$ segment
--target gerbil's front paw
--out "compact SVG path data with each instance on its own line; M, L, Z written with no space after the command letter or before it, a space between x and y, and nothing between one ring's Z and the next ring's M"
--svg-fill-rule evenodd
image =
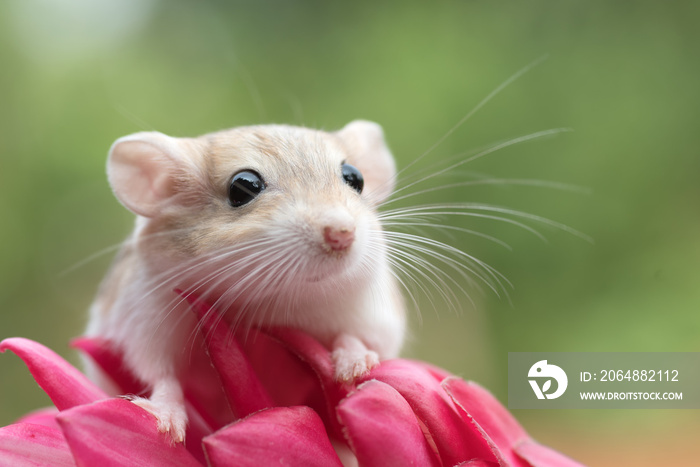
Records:
M379 364L379 357L377 352L368 349L364 342L356 337L348 334L341 334L333 341L333 351L331 356L335 366L335 377L337 381L350 383L368 374L370 370Z
M332 353L332 358L335 368L335 377L337 381L344 382L352 382L357 379L368 374L370 370L379 364L379 358L376 352L366 349L348 349L340 347L335 349Z
M188 418L183 405L175 403L169 403L161 401L154 401L150 399L140 397L128 398L132 402L152 414L156 417L158 430L163 433L169 434L174 443L179 443L184 442L186 429Z

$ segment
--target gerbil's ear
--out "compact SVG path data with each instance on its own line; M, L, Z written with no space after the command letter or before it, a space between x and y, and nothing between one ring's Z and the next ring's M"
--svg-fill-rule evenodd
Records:
M373 122L361 120L355 120L336 133L343 142L348 152L348 163L358 168L363 176L365 184L364 192L373 204L381 203L392 193L395 185L396 168L394 159L385 141L381 126Z
M146 217L155 217L167 203L173 199L187 178L192 177L197 171L193 157L196 150L193 140L170 137L158 132L140 132L119 139L111 146L107 166L107 173L110 184L116 196L124 206L136 214Z

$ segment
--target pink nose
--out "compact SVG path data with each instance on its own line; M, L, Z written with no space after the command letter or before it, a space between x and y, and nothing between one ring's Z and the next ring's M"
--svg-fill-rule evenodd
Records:
M328 226L324 228L323 233L325 243L334 251L342 251L348 249L353 243L355 236L355 231L354 226L352 229L344 228L334 228Z

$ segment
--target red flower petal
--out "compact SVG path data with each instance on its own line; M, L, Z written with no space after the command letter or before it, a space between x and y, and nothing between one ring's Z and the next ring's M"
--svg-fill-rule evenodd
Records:
M32 466L76 466L72 454L62 434L59 429L28 423L19 423L0 428L0 465L17 467Z
M232 333L228 326L208 304L193 294L180 293L186 298L201 321L205 341L212 363L217 371L235 417L243 417L265 408L272 407L274 404L259 380L245 354L236 340L232 338Z
M524 465L521 459L516 456L511 449L518 443L530 438L522 427L515 419L489 392L473 382L466 382L459 378L453 376L442 382L442 386L460 410L466 422L471 423L481 432L483 437L494 445L495 450L511 465L517 466Z
M204 342L195 342L188 357L188 368L184 375L183 388L185 399L189 403L188 414L191 408L198 413L211 429L206 435L232 422L235 418L228 401L220 377L211 362L211 357L206 353Z
M441 465L435 453L427 441L411 408L404 398L393 388L379 381L372 380L359 385L358 390L339 403L338 416L346 428L346 436L361 466L400 466L411 465L422 466Z
M190 420L189 431L193 432L193 436L200 438L209 434L216 429L232 421L233 417L224 399L218 376L211 367L209 357L205 355L194 354L191 359L195 356L202 358L192 362L184 388L188 414ZM143 385L126 367L120 354L113 349L106 340L98 338L82 337L71 340L71 345L87 355L111 378L123 394L148 395ZM191 436L188 431L188 438Z
M9 338L0 342L0 353L9 349L21 358L26 364L37 383L48 395L59 410L63 410L68 408L106 398L106 394L75 368L54 352L39 343L23 338Z
M155 417L129 401L118 399L110 399L64 411L56 417L78 465L107 467L146 466L202 466L181 444L173 445L167 434L157 432Z
M493 451L492 447L475 425L465 422L452 401L447 395L433 373L419 364L405 360L391 360L383 362L370 373L369 377L387 383L398 391L406 400L418 418L426 427L437 449L443 464L452 466L468 460L480 460L499 463L499 459Z
M529 467L583 467L582 465L564 456L559 453L532 440L515 418L485 389L472 382L466 382L456 377L449 377L442 384L446 391L467 418L472 420L483 432L485 437L495 444L509 465Z
M319 380L313 369L294 352L290 350L291 346L283 342L278 338L257 330L250 330L248 337L239 341L261 382L272 398L275 406L286 406L307 405L315 409L321 414L327 414L327 407Z
M330 443L322 421L312 409L303 406L266 409L234 423L203 440L208 460L212 466L226 466L255 467L271 465L318 466L343 466Z
M336 438L343 439L342 428L336 416L335 408L342 399L348 395L351 387L336 382L334 375L334 368L329 351L315 339L301 331L289 328L272 328L266 333L276 339L313 370L320 384L320 391L319 398L325 402L325 408L313 403L318 401L309 402L319 413L329 429Z
M583 465L549 448L538 443L530 439L520 443L515 446L515 451L520 458L527 461L530 466L535 467L584 467Z
M218 319L218 314L212 311L211 306L195 294L177 290L191 305L202 323L207 349L213 364L220 376L232 408L237 416L241 417L253 412L278 405L307 404L318 410L324 421L335 437L342 439L341 429L335 414L335 405L348 394L349 388L337 383L334 378L334 370L328 349L307 334L294 329L276 328L264 332L253 331L244 342L246 353L232 336L232 331L224 320ZM285 394L273 399L262 384L258 374L263 375L270 388L280 396L282 387ZM254 367L252 362L260 363L260 348L267 356L267 363ZM279 373L289 373L290 368L280 368L284 365L298 371L285 380ZM300 366L288 359L288 352L305 364ZM318 382L310 381L309 366ZM280 351L274 343L281 344L286 351ZM281 358L282 362L275 363L274 358Z
M29 423L54 428L60 431L60 428L56 420L56 415L60 412L54 407L46 407L48 408L39 409L31 412L21 417L16 423Z
M110 377L120 390L122 394L132 394L145 395L145 390L143 385L124 364L121 355L112 348L106 340L97 338L81 337L72 341L71 345L85 353ZM212 388L207 388L207 393L194 395L185 392L186 406L189 421L186 433L187 447L191 454L202 463L206 462L201 445L201 439L214 431L210 424L214 418L210 410L202 410L198 407L206 406L212 397L210 393ZM219 384L217 377L211 378L201 381L201 374L197 374L196 381L188 380L192 384L188 386ZM226 412L219 409L222 403L209 405L218 405L219 413ZM220 390L218 400L222 399ZM215 427L217 428L224 425L220 424ZM212 408L207 405L206 409ZM228 421L232 419L230 415Z
M407 360L416 365L422 368L426 371L432 375L437 381L441 382L445 379L454 375L443 369L428 363L422 361L414 360Z
M202 441L204 437L209 435L214 431L203 418L199 411L196 410L188 400L186 400L186 409L188 417L188 424L186 430L186 448L197 460L203 464L206 463L205 456L202 445Z
M501 467L501 464L493 462L480 460L472 460L463 462L454 467Z

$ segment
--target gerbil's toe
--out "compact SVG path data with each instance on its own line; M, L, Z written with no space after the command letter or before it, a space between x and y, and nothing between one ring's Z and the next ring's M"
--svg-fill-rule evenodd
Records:
M373 351L368 351L365 357L365 361L368 371L379 365L380 361L379 362L379 357L377 353Z
M130 401L137 405L155 416L156 418L158 430L162 433L169 434L173 443L182 443L185 439L185 433L188 419L184 407L179 404L156 402L146 398L138 397L133 397Z
M354 351L341 348L337 348L332 352L332 357L335 367L335 377L337 381L346 382L350 383L368 374L370 370L379 364L379 358L376 352L365 349L362 351Z

